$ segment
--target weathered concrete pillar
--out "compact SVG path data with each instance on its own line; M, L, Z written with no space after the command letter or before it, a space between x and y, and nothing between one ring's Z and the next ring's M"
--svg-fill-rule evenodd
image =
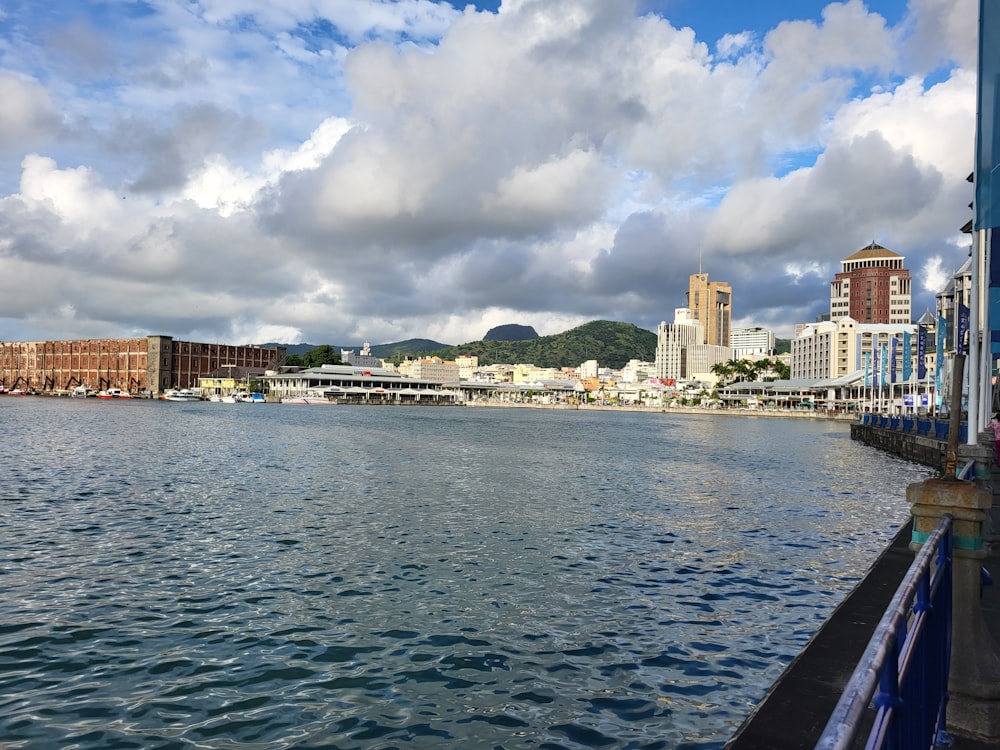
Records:
M992 503L992 492L973 483L946 477L912 484L906 489L913 516L912 549L919 549L945 512L953 516L953 551L952 642L947 715L948 730L957 734L993 742L1000 741L1000 657L997 646L984 621L980 603L981 567L986 554L983 547L983 529L987 511Z

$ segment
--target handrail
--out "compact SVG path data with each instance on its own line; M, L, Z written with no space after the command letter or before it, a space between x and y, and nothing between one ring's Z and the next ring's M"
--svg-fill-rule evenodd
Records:
M917 554L884 614L815 747L819 750L847 750L852 747L873 696L876 713L866 748L927 748L938 742L946 744L945 722L951 641L951 589L952 517L946 513Z

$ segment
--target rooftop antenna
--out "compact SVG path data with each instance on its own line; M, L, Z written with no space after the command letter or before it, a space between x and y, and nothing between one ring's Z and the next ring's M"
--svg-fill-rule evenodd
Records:
M698 270L699 275L702 274L702 249L699 249L699 272Z

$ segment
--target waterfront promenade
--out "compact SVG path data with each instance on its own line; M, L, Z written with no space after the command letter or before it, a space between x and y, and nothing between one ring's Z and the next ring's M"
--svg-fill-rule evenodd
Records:
M912 522L908 521L900 529L892 543L874 563L865 577L837 609L779 679L726 745L726 750L788 750L813 747L821 735L871 636L914 558L910 546ZM915 428L903 432L901 424L892 429L875 424L852 428L852 437L905 458L936 466L939 459L943 459L946 443L924 430L920 436ZM993 583L980 587L980 607L985 628L995 645L1000 642L1000 528L993 517L984 530L986 557L980 564L986 574L982 580ZM993 732L986 725L962 732L950 727L954 750L984 750L997 747L995 733L988 742L984 736ZM1000 471L993 465L989 474L979 478L986 488L1000 491ZM977 454L991 456L991 445ZM956 640L955 647L960 649L969 645ZM967 450L975 455L977 446L970 446ZM868 722L874 713L869 709Z
M911 524L906 523L891 544L852 593L835 611L798 657L792 662L762 701L726 745L726 750L799 750L813 747L821 735L872 634L914 558L914 554L909 548ZM993 554L983 562L995 583L983 588L982 607L985 622L995 640L1000 639L1000 556ZM996 744L953 733L954 750L995 750Z

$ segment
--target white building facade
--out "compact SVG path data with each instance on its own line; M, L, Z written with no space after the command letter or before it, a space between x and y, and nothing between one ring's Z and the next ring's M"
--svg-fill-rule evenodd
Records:
M848 316L834 322L821 322L806 326L791 342L791 379L816 380L838 378L861 371L865 372L869 382L898 383L915 380L917 371L917 326L912 324L860 324Z
M773 331L759 327L750 328L733 328L731 333L730 346L732 350L732 358L739 360L743 359L756 360L771 357L775 347L775 335Z
M688 308L676 308L673 324L660 323L657 330L657 342L655 368L657 378L662 378L680 380L688 377L688 348L704 344L704 331L702 325L690 315Z

